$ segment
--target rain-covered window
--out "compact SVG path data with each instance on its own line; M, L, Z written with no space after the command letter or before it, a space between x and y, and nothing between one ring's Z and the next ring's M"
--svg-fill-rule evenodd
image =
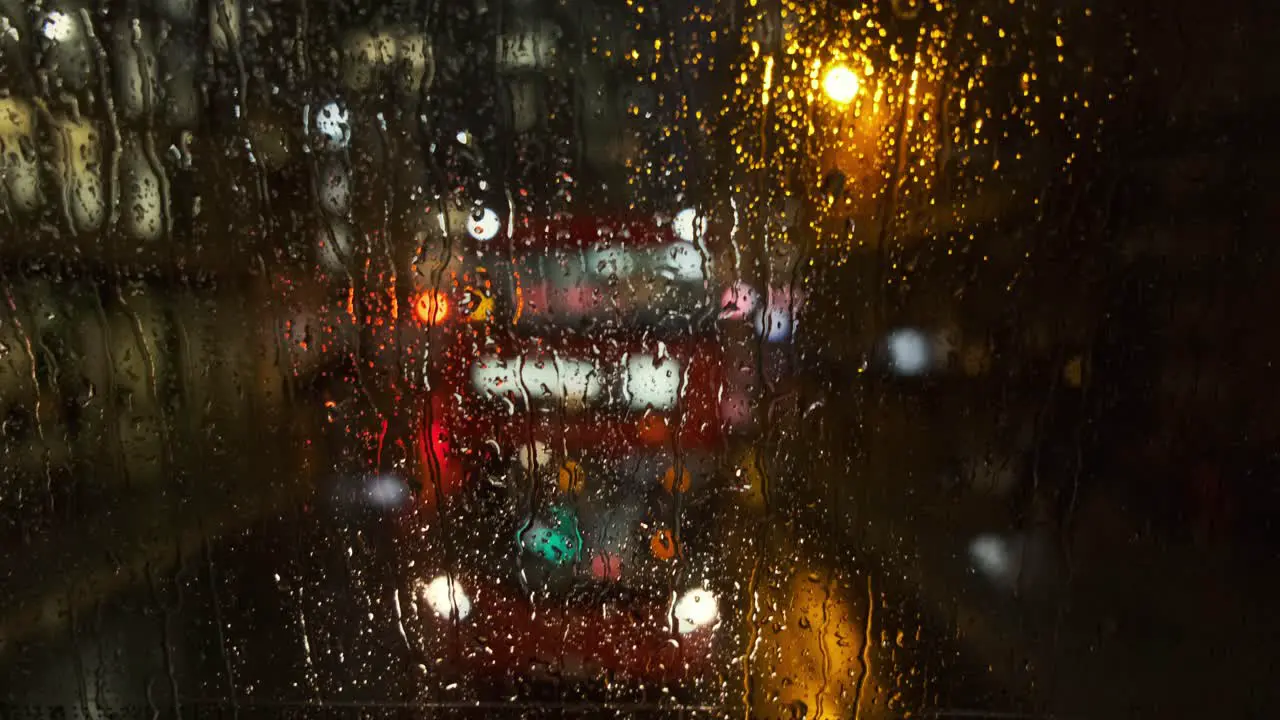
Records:
M1275 84L1267 13L1244 0L1090 3L1084 0L377 0L0 0L0 576L0 716L96 718L398 713L447 717L646 716L784 718L1273 716L1279 706L1269 586L1278 569L1275 296Z

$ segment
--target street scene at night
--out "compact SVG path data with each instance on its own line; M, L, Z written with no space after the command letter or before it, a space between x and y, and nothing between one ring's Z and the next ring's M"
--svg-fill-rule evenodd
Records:
M1268 311L1280 298L1278 153L1269 111L1280 98L1265 13L1248 3L1045 0L324 0L0 0L0 533L0 718L326 717L1087 718L1273 717L1280 709L1280 620L1269 606L1280 589L1280 341Z

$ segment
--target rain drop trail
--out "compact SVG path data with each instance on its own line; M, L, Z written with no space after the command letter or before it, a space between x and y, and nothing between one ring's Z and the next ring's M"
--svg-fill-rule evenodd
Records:
M393 596L394 606L396 614L397 624L399 633L407 649L412 649L408 639L406 631L403 622L402 610L399 593L399 589L396 589Z
M225 634L220 594L217 585L217 577L208 534L202 531L204 549L210 593L213 601L214 623L217 629L218 639L223 661L229 699L233 717L237 717L239 709L236 686Z
M304 590L299 586L298 593L298 618L303 644L305 664L309 683L316 694L317 700L321 700L313 660L305 618L304 605Z
M862 705L862 697L870 664L870 646L874 607L874 599L872 587L872 578L868 574L867 581L867 599L868 603L861 650L859 655L860 671L855 685L854 706L854 720L858 720Z

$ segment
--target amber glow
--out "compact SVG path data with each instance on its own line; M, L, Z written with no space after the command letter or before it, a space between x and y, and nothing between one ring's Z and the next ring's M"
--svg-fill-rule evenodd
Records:
M827 70L822 81L822 88L828 98L839 105L846 105L852 102L859 89L859 80L855 73L849 68L842 64L835 64Z
M652 535L650 542L650 548L653 555L660 560L669 560L673 558L677 555L678 550L675 538L671 530L665 528L661 528Z
M558 487L562 493L571 494L577 494L581 493L585 485L585 473L579 464L572 460L567 460L561 466L558 473Z
M669 493L675 492L682 493L687 492L691 484L691 476L688 471L682 468L679 474L679 479L677 483L677 475L675 467L669 467L661 479L661 486Z
M414 299L414 307L415 315L420 322L427 325L438 325L446 319L449 311L449 302L445 293L437 290L425 290Z

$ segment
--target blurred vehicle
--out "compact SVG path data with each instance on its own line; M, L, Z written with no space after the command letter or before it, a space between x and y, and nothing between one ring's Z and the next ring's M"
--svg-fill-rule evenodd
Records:
M494 210L480 209L468 217L466 243L442 273L427 273L414 302L414 321L439 341L430 344L417 440L421 500L402 519L401 530L416 562L413 595L436 630L422 633L440 656L459 659L454 671L506 680L539 676L546 667L563 678L678 681L712 677L719 622L717 588L725 581L721 560L727 540L722 507L729 484L718 463L744 412L725 401L745 394L726 372L727 346L720 324L737 322L710 256L696 243L689 213L669 218L533 218L503 226Z

